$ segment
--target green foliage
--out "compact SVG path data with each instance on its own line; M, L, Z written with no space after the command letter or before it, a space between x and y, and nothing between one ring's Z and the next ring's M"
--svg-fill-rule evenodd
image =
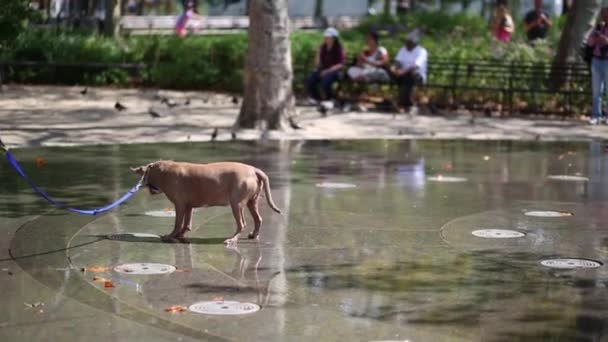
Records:
M0 48L4 48L12 42L24 28L27 20L33 13L29 7L29 0L2 0L0 3Z
M63 63L139 63L148 65L143 76L152 85L169 88L204 89L238 91L242 90L242 74L247 46L246 34L211 36L192 36L182 39L172 36L150 36L126 37L120 40L76 33L60 33L30 29L20 34L14 41L11 49L3 52L0 56L2 60L58 62ZM367 18L358 28L342 32L341 39L351 59L364 47L366 33L372 30L380 32L383 44L394 57L402 45L403 35L415 28L421 28L424 32L421 44L428 49L431 59L472 60L485 59L534 63L547 62L552 58L559 34L556 28L546 43L532 47L527 44L521 28L511 44L498 43L492 39L486 22L481 18L465 14L452 15L422 12L398 17L375 16ZM17 68L9 71L9 78L24 82L76 83L105 84L129 84L133 79L127 72L114 68L98 70L67 68L61 70ZM322 35L318 32L296 32L291 35L294 72L294 83L297 89L301 89L304 79L313 67L314 53L322 41ZM558 19L556 27L562 26L563 20Z

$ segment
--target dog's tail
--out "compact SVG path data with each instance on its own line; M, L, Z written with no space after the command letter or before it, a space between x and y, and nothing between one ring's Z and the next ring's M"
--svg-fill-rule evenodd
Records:
M258 180L262 182L262 187L264 188L265 192L265 196L270 207L276 212L280 214L281 214L281 210L274 204L271 194L270 189L270 185L268 176L262 171L256 168L255 171L256 175L258 178Z

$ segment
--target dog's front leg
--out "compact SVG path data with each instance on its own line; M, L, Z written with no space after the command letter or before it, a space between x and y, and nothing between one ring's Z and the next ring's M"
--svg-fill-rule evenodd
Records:
M177 238L179 233L181 232L183 225L185 213L185 208L183 205L179 205L175 204L175 210L176 214L175 219L174 228L171 234L164 236L163 237L163 241L170 242L178 242Z
M183 238L186 232L191 230L192 224L193 208L189 206L185 209L184 221L183 219L183 225L176 237L177 238Z

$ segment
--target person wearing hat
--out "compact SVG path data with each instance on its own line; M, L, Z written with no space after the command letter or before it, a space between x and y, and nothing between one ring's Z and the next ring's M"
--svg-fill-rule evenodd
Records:
M332 101L334 98L332 87L334 82L338 80L345 63L346 56L345 51L342 46L339 39L339 33L335 28L331 27L324 31L324 41L317 51L315 58L315 62L316 70L310 74L306 81L306 87L310 99L316 103L319 101ZM319 91L319 85L324 93L322 95Z
M399 102L398 106L400 112L408 111L413 104L412 99L412 95L415 85L425 83L427 78L427 72L428 54L427 50L419 45L420 34L417 30L407 35L405 42L405 46L401 48L395 58L395 62L391 70L393 74L400 86L399 93Z

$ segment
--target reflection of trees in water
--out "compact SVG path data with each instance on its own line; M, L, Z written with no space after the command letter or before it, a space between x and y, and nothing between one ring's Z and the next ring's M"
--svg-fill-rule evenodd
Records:
M486 252L440 256L434 255L421 256L416 260L392 256L388 253L376 255L380 260L367 260L358 265L349 264L321 266L305 265L285 270L308 288L312 298L317 293L323 293L321 300L331 307L338 308L345 316L370 319L404 325L413 324L449 325L457 329L469 329L474 326L479 327L487 334L482 340L498 340L507 335L512 341L535 337L558 336L562 338L573 338L584 335L600 338L606 334L606 318L605 313L608 308L608 299L602 295L608 280L599 280L590 274L565 273L561 271L549 271L539 268L517 267L500 259L524 261L530 265L535 265L538 256L531 253L498 253ZM392 258L401 260L387 263L380 261Z

